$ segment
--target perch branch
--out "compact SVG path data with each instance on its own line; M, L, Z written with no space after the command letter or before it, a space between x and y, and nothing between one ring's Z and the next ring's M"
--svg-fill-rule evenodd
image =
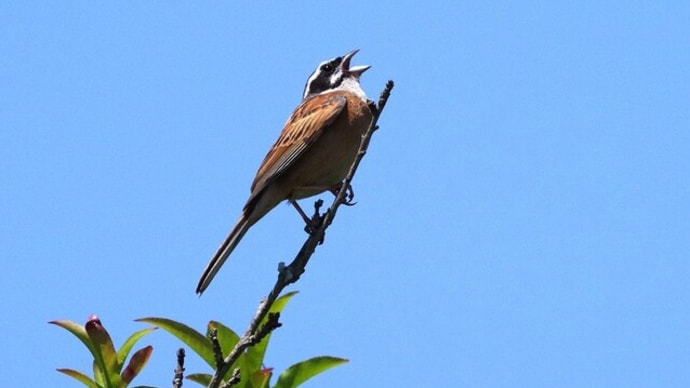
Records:
M286 286L296 282L305 271L306 266L317 246L323 242L326 230L332 223L339 205L345 204L348 189L362 159L366 153L374 131L378 129L377 122L386 104L394 85L394 81L388 81L379 98L378 105L373 101L368 102L373 114L373 119L368 129L362 137L359 150L337 195L330 207L323 216L319 216L320 200L315 204L314 226L309 236L293 260L289 265L280 264L278 278L271 291L261 302L246 332L233 349L222 362L218 363L216 371L208 387L217 388L221 386L222 379L227 373L234 363L247 348L254 345L275 329L280 326L278 314L269 316L268 322L259 328L260 324L268 313L271 307Z

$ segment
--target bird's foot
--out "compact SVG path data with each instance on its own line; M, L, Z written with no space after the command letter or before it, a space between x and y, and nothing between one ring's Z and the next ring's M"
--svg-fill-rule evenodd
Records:
M308 225L312 222L310 217L306 215L304 211L301 207L294 199L290 198L288 201L295 209L299 214L306 224Z
M319 199L314 204L314 213L311 217L307 215L304 211L294 199L289 199L289 201L298 212L304 221L305 225L304 230L310 235L320 228L326 215L328 212L327 210L324 214L320 214L320 209L323 205L323 200ZM319 242L319 243L319 244L323 244L323 236Z
M351 185L348 185L346 189L346 194L343 200L342 204L346 206L354 206L357 202L353 202L354 196L354 191ZM329 190L333 195L337 196L343 188L344 184L341 182L329 188Z

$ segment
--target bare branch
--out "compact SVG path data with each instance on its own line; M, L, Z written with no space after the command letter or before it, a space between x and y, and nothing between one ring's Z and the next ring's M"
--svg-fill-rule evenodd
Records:
M222 379L234 363L247 348L258 343L267 335L281 325L278 321L279 314L272 314L266 323L260 328L259 326L275 301L286 286L296 282L305 271L306 266L317 246L323 242L326 230L334 220L339 205L347 204L346 198L353 178L363 157L366 153L374 131L378 129L377 122L386 104L394 85L394 81L388 81L379 98L378 105L371 100L369 104L373 114L373 119L368 129L362 137L358 153L336 197L324 215L319 215L319 211L322 201L318 200L315 204L315 214L312 218L312 225L308 225L309 236L291 263L286 266L281 263L277 280L267 297L262 300L247 330L231 352L221 362L217 362L217 369L208 387L217 388L221 386ZM239 378L239 371L235 370L232 380L236 380L235 375Z
M235 368L231 377L226 384L222 384L221 383L220 388L226 388L234 386L240 383L241 381L240 370L239 368Z
M175 373L173 381L173 388L182 388L183 384L184 374L184 368L185 352L184 348L180 348L176 353L177 357L177 366L175 370Z
M217 329L214 327L210 329L209 336L212 344L212 348L214 356L215 363L217 368L223 365L224 360L222 350L217 334Z

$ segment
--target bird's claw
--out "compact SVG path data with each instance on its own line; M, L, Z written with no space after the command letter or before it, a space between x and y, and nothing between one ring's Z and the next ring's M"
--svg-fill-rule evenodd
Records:
M345 196L343 200L342 204L346 206L354 206L357 202L353 202L354 196L354 191L351 185L348 185L347 187ZM331 193L337 197L341 189L342 189L344 185L342 182L335 185L330 188Z

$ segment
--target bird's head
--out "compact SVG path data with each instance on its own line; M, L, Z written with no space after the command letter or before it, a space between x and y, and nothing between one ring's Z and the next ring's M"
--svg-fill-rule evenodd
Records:
M322 62L311 75L306 82L303 98L305 99L309 97L340 88L347 88L355 86L359 89L359 79L362 74L371 67L367 65L351 67L350 64L352 57L360 50L356 49L341 57L338 57Z

